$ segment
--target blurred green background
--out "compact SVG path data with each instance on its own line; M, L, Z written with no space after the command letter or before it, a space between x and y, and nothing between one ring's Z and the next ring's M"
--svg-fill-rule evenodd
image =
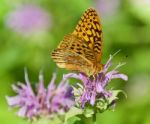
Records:
M120 72L126 73L129 77L128 83L120 80L113 81L112 84L115 89L119 88L125 90L128 95L127 99L121 96L114 112L108 111L97 115L97 123L104 124L149 124L150 122L150 49L150 0L12 0L14 1L6 0L0 0L0 124L16 124L27 123L23 120L16 116L14 111L10 111L5 99L5 96L15 95L11 88L12 84L18 81L24 82L24 67L27 67L31 82L37 82L39 72L42 68L45 78L45 84L48 84L49 81L53 72L57 70L58 76L58 80L62 78L62 74L68 72L64 69L57 69L55 63L50 59L50 54L62 39L64 35L72 32L84 11L90 7L94 7L97 11L101 19L103 30L104 45L102 63L106 62L110 55L121 49L121 51L114 59L114 65L121 61L125 61L127 64L120 69ZM31 6L27 9L30 16L26 16L25 9L26 6ZM85 119L81 123L89 124Z

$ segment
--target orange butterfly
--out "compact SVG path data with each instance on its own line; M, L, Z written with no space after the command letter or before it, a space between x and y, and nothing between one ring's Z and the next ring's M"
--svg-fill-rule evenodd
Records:
M58 46L52 53L52 59L56 62L57 66L61 68L65 68L69 70L73 70L77 71L82 72L89 76L96 74L102 70L104 65L100 64L102 53L102 27L99 19L95 9L91 8L89 8L83 15L80 20L73 33L66 35L59 45Z

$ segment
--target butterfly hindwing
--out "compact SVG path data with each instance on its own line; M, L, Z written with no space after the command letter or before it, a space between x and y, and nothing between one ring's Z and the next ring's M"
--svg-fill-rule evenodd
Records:
M92 52L86 42L79 38L74 35L70 34L70 35L65 36L63 40L59 45L57 49L52 52L52 57L56 62L57 63L61 60L63 60L64 63L71 63L71 59L72 60L72 64L76 64L75 65L79 64L80 66L85 64L88 63L87 65L92 65L92 67L95 60L93 51ZM83 64L82 62L83 59Z
M57 49L52 53L52 57L56 63L58 67L63 68L67 68L65 69L71 70L83 72L87 72L87 71L86 69L92 66L91 65L91 64L86 61L87 60L82 59L82 58L71 51L67 51L63 51L59 49ZM69 54L67 53L69 52ZM58 56L55 56L56 55ZM74 59L75 58L77 59Z

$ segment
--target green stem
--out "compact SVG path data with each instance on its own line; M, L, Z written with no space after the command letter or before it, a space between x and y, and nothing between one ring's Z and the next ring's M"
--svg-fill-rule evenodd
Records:
M94 113L93 116L93 124L96 124L96 113Z

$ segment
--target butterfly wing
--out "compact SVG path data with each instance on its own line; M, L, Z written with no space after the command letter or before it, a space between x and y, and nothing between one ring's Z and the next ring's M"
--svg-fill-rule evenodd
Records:
M87 42L89 47L90 47L91 50L93 50L97 62L100 62L102 54L102 27L100 23L100 21L97 14L95 9L89 8L83 15L80 20L78 24L73 32L73 34L78 36L78 37L82 38Z
M63 40L59 45L57 49L55 49L52 53L52 57L58 66L58 67L62 68L66 68L66 69L79 71L88 74L91 69L92 71L94 60L95 62L95 58L93 54L94 54L89 47L86 41L83 41L83 39L79 38L75 35L70 34L70 35L65 36Z
M55 49L52 53L52 57L57 64L59 68L65 68L70 70L74 70L78 71L83 72L88 75L92 75L100 71L102 65L100 64L99 63L101 59L102 53L102 28L100 22L100 21L96 12L94 9L90 8L84 13L75 29L72 34L65 36L63 40L59 45L57 49Z
M71 51L65 51L58 49L57 49L52 53L52 57L56 63L58 67L63 68L65 68L69 70L77 71L87 73L88 70L86 69L89 67L91 67L91 64L87 62L87 61L83 59L78 55Z

